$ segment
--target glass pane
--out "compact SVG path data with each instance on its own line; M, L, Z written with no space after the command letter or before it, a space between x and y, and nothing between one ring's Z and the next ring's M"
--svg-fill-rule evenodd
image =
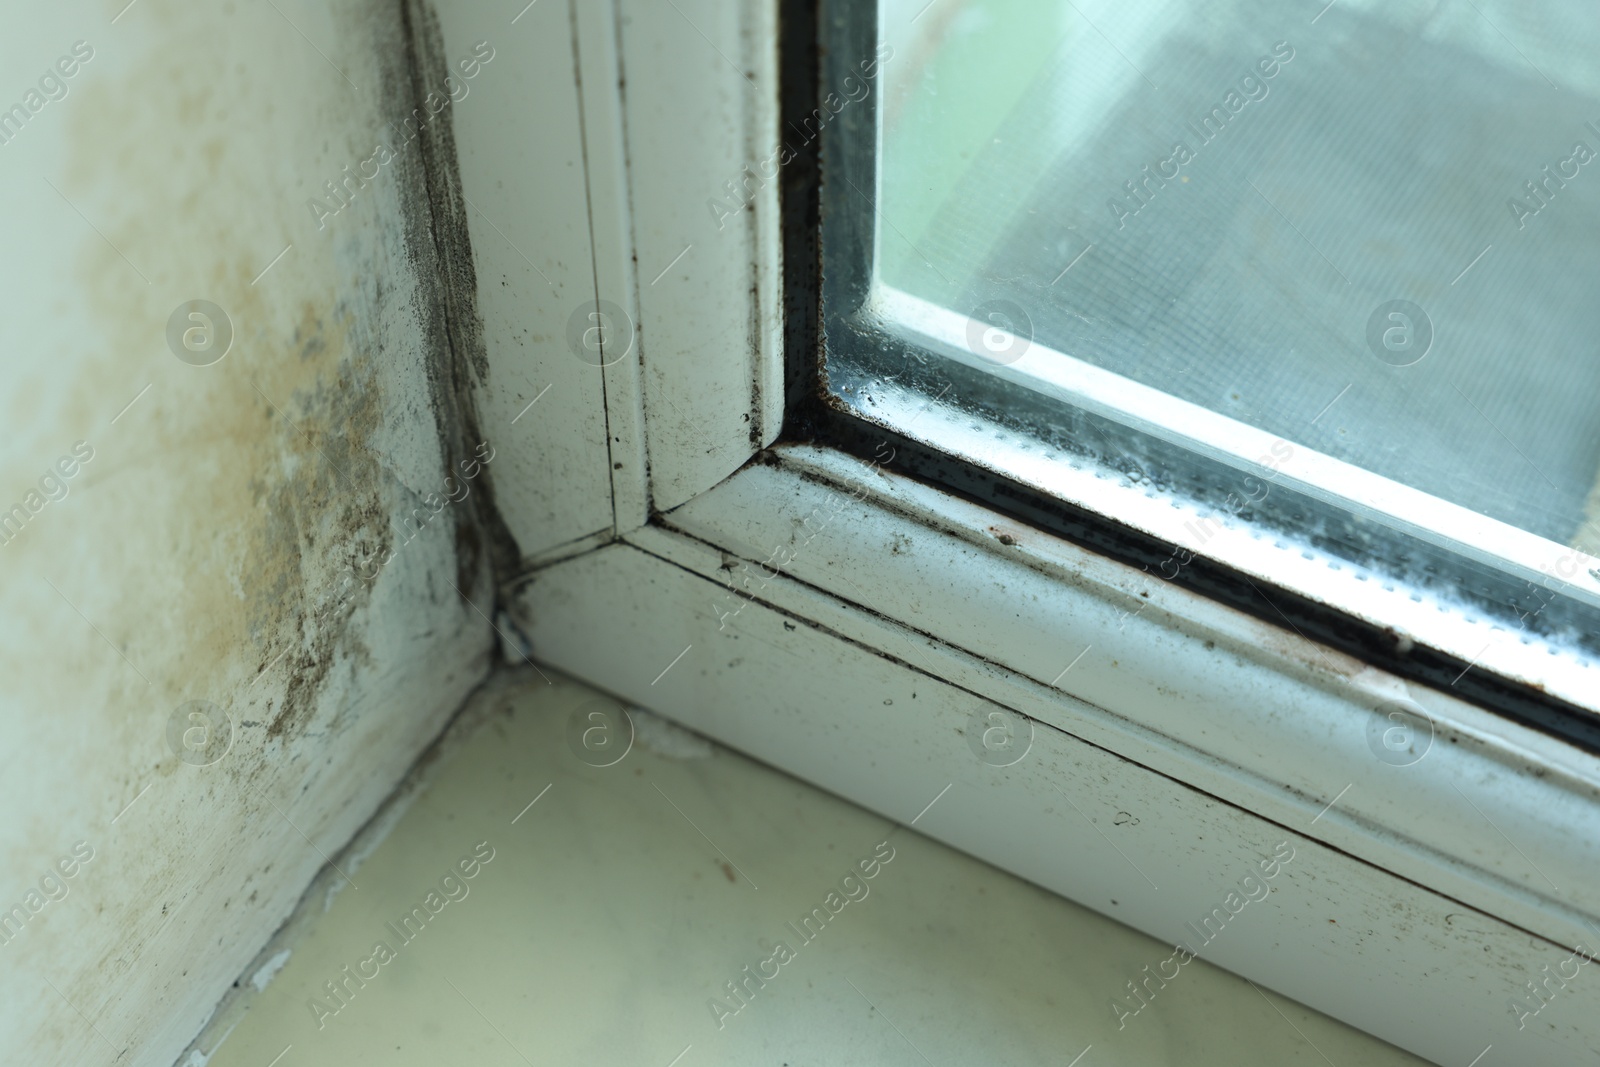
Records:
M1328 6L1260 0L886 0L879 35L894 48L880 78L875 280L891 309L928 303L988 324L968 331L973 353L1016 382L1083 382L1081 366L1111 373L1102 395L1132 415L1250 460L1260 430L1296 455L1339 461L1315 467L1326 488L1461 535L1458 508L1556 543L1600 553L1600 355L1600 301L1594 298L1600 241L1600 22L1592 3L1518 0L1341 0ZM1421 492L1396 496L1390 482Z

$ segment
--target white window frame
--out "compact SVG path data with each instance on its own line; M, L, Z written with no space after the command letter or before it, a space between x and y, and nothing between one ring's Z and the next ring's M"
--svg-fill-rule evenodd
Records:
M526 15L571 34L571 62L531 73L456 127L464 195L498 214L470 220L481 289L532 276L508 250L559 275L565 304L531 285L531 346L485 309L490 365L479 406L513 414L543 381L563 386L509 444L528 476L495 488L526 564L508 605L539 659L1164 940L1175 941L1282 839L1297 850L1268 899L1200 956L1434 1061L1466 1065L1492 1044L1501 1063L1566 1064L1598 1040L1581 979L1520 1029L1510 1006L1574 951L1597 943L1600 761L1573 746L1367 664L912 479L834 450L777 442L783 411L783 299L778 184L759 170L779 146L777 0L574 1ZM544 122L581 137L583 196L488 149L508 136L537 136ZM1389 700L1421 707L1432 722L1431 748L1409 767L1380 761L1371 744ZM613 328L604 369L585 365L564 341L568 317L588 299L618 307L639 329ZM982 761L969 742L984 722L1002 722L1032 743L1010 767ZM447 41L475 33L488 7L458 2L440 10ZM577 439L606 449L607 463L538 464ZM581 118L534 109L541 85L575 100ZM566 234L574 211L588 217L591 259ZM599 499L610 513L577 529L536 515L594 514Z

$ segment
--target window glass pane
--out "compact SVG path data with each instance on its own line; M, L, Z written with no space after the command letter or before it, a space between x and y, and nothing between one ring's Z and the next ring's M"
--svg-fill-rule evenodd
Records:
M1600 17L1579 0L1337 0L1332 4L1250 0L884 0L873 15L829 15L835 40L824 78L842 85L824 147L824 301L829 386L862 415L1182 545L1203 552L1380 624L1438 637L1432 620L1335 589L1340 571L1408 600L1488 618L1506 647L1487 654L1493 669L1543 677L1526 648L1533 639L1595 655L1600 628L1600 298ZM1211 526L1167 525L1142 503L1070 488L1086 456L1110 467L1111 481L1256 539L1211 538ZM874 53L873 95L855 105L847 63ZM1563 682L1565 692L1596 688L1586 663ZM1317 556L1320 578L1287 562Z
M1554 541L1596 540L1591 504L1600 457L1600 300L1595 297L1600 227L1600 23L1592 4L1489 0L1449 3L1342 0L1311 23L1316 7L1270 2L940 0L910 24L924 0L886 9L886 31L906 12L907 55L888 64L882 123L882 210L904 234L882 227L878 267L883 282L963 312L1008 298L1024 311L1039 344Z

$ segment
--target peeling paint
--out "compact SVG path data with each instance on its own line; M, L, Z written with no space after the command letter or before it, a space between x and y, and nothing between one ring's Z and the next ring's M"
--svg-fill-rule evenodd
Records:
M477 301L477 281L470 241L467 213L448 108L440 119L422 128L421 147L426 166L425 185L411 193L412 200L403 214L413 246L432 246L435 272L419 271L418 280L426 293L423 333L434 356L429 378L433 408L439 420L445 469L454 469L484 437L472 398L488 379L489 363ZM477 571L480 555L486 555L498 584L517 573L522 553L494 504L493 477L486 470L479 492L456 519L458 585L466 588ZM430 87L442 86L449 69L437 16L424 0L403 0L402 10L408 41L408 64L398 79L396 98L421 101Z
M291 955L291 950L285 948L275 953L259 968L251 975L250 984L259 992L265 990L272 980L288 961Z

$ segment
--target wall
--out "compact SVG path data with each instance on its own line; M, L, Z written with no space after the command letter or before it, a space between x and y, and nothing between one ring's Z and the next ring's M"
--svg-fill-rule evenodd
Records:
M391 127L444 78L426 19L397 1L182 4L169 0L41 5L0 31L0 187L7 247L0 263L0 523L19 505L0 541L0 672L0 910L18 906L0 933L0 1063L170 1064L323 863L363 822L489 667L492 560L518 557L489 507L497 458L470 480L446 478L504 426L478 426L469 394L483 371L473 274L449 152L449 107L409 144ZM192 299L217 304L231 325L231 345L194 351L169 343L168 318ZM394 154L335 211L322 184L361 167L383 140ZM175 720L195 700L213 709Z

